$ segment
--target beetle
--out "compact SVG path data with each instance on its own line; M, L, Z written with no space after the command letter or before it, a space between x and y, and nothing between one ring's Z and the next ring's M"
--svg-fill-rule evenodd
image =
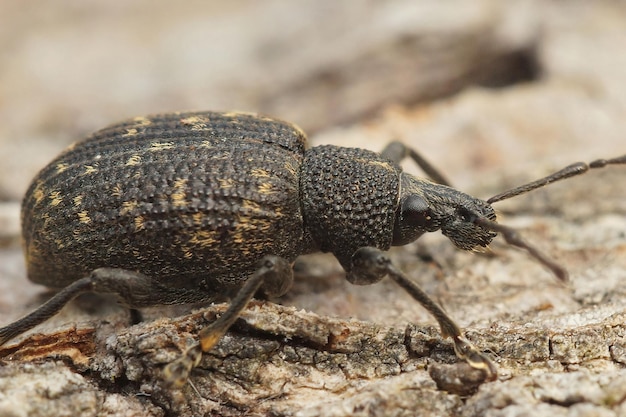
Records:
M491 360L465 338L458 326L422 289L394 265L383 251L415 241L424 233L440 230L460 249L469 250L487 246L500 232L508 243L525 249L561 279L567 278L565 270L525 241L514 230L497 223L493 203L596 168L626 163L626 156L571 165L556 173L483 201L456 190L415 151L395 141L380 152L327 145L307 148L305 132L290 123L254 114L231 112L179 112L136 118L102 129L64 151L35 177L24 198L21 212L24 250L29 280L61 290L33 313L0 329L0 345L55 315L69 301L82 292L114 293L130 308L231 298L227 311L199 334L199 341L163 370L166 383L180 387L205 353L217 343L259 289L273 296L283 295L293 281L292 264L299 255L315 252L330 252L339 260L351 284L370 285L389 275L429 311L439 323L443 336L452 338L457 356L485 373L488 380L498 374ZM433 181L405 174L399 164L406 156L414 160Z

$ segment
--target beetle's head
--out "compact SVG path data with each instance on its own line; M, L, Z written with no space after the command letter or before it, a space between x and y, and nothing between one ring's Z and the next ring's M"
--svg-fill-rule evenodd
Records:
M476 219L483 218L494 221L496 217L494 210L489 203L475 198L449 187L437 184L402 173L399 201L396 213L392 244L396 246L410 243L425 233L440 230L459 248L465 250L472 250L478 247L486 247L493 240L497 233L476 223Z
M626 164L626 155L615 158L595 160L587 164L582 162L572 164L550 175L503 192L484 201L477 199L448 187L417 178L405 173L400 173L400 193L395 218L392 245L402 245L412 242L424 233L440 229L459 248L469 250L488 245L498 233L502 234L507 243L526 250L531 256L548 268L562 281L566 281L568 276L566 270L546 256L539 250L523 240L514 229L495 222L496 215L490 204L526 193L551 183L585 173L591 168L601 168L614 164Z

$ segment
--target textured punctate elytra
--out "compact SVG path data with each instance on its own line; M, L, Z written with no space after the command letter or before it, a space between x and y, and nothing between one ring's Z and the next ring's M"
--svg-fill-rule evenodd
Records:
M207 293L220 294L228 287L235 286L253 271L253 266L264 254L271 253L293 260L300 253L312 250L311 242L305 239L298 186L300 166L304 157L305 135L291 124L250 115L222 113L179 113L136 119L101 130L65 152L39 173L25 196L22 213L24 245L30 280L50 286L63 287L100 267L112 267L140 271L167 286L187 287L201 298L207 298Z

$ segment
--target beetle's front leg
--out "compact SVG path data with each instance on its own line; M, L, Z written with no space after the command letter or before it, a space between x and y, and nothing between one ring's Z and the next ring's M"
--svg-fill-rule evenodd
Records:
M433 315L439 324L443 336L453 338L455 354L474 368L484 370L488 380L494 380L497 376L497 370L493 362L468 340L463 335L457 324L444 312L442 308L429 297L416 283L411 280L401 271L395 267L387 255L378 249L371 247L364 247L357 250L352 257L352 269L347 277L350 282L361 285L374 283L388 275L401 286L416 300Z
M180 358L165 367L163 373L166 384L175 387L181 387L187 381L190 371L199 364L203 352L208 352L224 335L236 320L249 301L262 286L265 293L269 296L281 296L289 290L293 281L293 272L291 266L285 259L275 256L266 256L259 262L257 270L250 277L232 300L227 310L213 323L199 332L199 340L186 350Z

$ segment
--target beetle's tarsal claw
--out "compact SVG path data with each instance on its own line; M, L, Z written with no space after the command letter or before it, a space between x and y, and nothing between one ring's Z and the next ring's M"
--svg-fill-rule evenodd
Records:
M495 380L497 377L497 369L492 361L486 355L481 352L468 340L462 336L453 337L454 345L454 349L457 357L464 360L473 368L483 370L486 375L486 380L491 381Z
M163 371L163 379L166 385L173 388L181 388L188 380L191 370L198 365L201 359L202 352L201 345L196 343L185 351L183 355L173 362L166 365Z

